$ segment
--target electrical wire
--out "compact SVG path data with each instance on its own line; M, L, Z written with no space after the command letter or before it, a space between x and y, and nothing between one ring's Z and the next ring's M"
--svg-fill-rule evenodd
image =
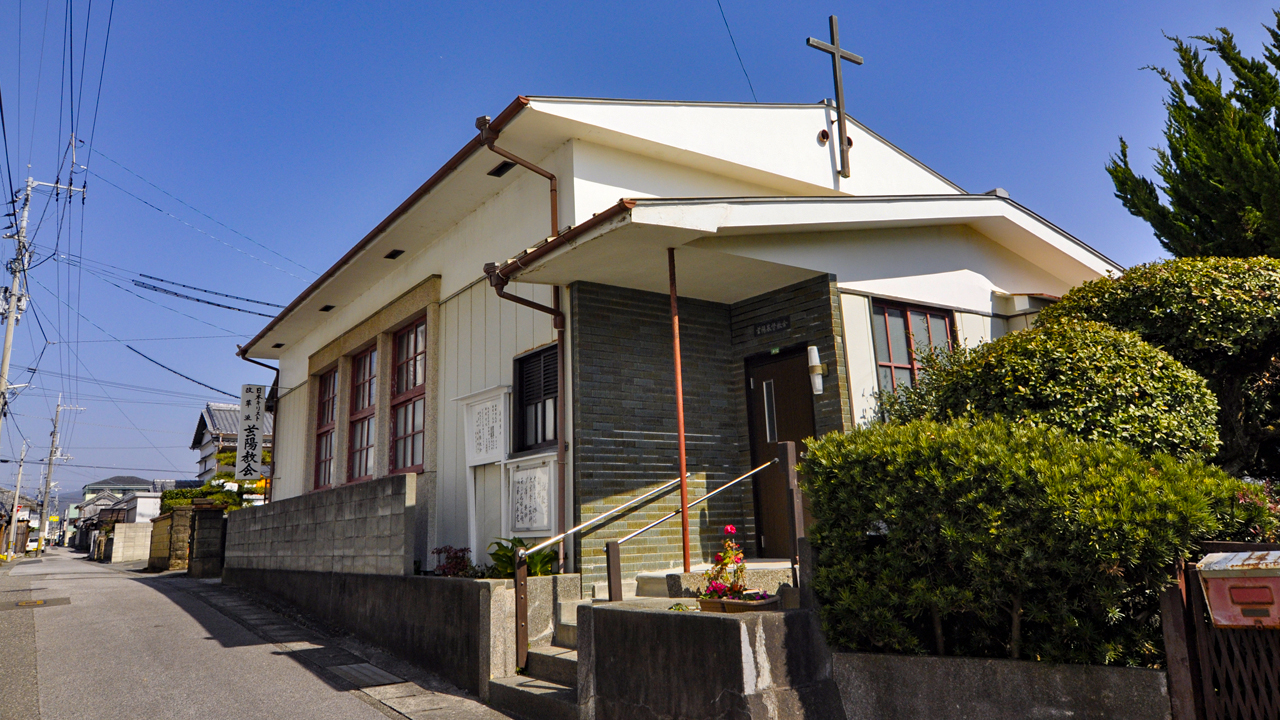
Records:
M318 272L280 253L266 245L229 226L188 203L169 192L117 161L107 156L100 151L93 151L96 155L101 156L121 169L186 207L235 234L290 263L315 275L319 275Z
M750 78L737 46L731 30L723 7L720 0L716 0L719 10L734 51L749 86L754 101L759 102Z
M273 315L227 305L191 296L137 280L130 281L138 287L156 292L191 301L221 308L268 318L276 317Z
M140 356L158 366L176 375L201 386L232 398L239 398L239 396L204 383L188 376L163 364L141 352L126 343L125 347Z
M304 279L292 273L229 243L159 207L111 181L92 170L87 170L88 173L147 206L173 219L229 248L278 271L300 280Z
M285 309L283 305L250 299L209 290L172 281L165 280L154 276L138 273L140 277L159 282L173 285L209 294L276 308Z

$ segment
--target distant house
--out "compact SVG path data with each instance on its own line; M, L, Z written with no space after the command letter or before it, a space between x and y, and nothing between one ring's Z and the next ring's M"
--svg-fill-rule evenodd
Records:
M124 497L129 492L149 492L153 490L153 481L134 476L121 476L113 476L113 477L87 484L82 489L83 501L87 502L104 492L114 496L113 502Z
M234 471L231 466L219 466L216 457L218 453L236 449L239 425L237 413L238 405L234 403L207 403L200 416L191 445L191 449L200 451L199 469L197 477L202 483L209 481L219 470ZM266 413L265 418L264 447L269 451L272 447L273 417L271 413Z

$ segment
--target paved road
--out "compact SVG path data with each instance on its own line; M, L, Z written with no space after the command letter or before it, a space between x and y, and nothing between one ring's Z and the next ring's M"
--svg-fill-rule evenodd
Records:
M0 572L0 719L45 720L151 718L286 718L374 720L385 717L483 719L506 718L433 676L347 638L335 637L298 623L217 582L191 580L180 575L155 576L126 571L87 561L65 549L53 548L43 559L7 564ZM41 607L14 607L17 602L43 599Z

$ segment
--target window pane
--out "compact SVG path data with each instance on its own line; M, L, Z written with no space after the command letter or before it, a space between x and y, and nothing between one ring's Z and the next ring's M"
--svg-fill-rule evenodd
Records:
M929 317L929 325L930 329L932 346L936 348L946 349L950 347L948 335L948 323L944 316L931 314Z
M893 390L891 369L887 367L881 366L878 367L879 385L881 391L889 391Z
M884 309L878 307L874 309L872 320L873 334L873 343L877 362L889 362L888 347L888 340L886 332Z
M902 311L896 308L885 308L889 338L890 358L893 363L908 363L909 359L907 340L906 323Z
M918 355L925 352L930 348L929 329L927 316L923 313L914 311L909 312L910 330L912 335L913 351Z
M896 389L906 388L911 387L912 383L911 370L904 368L894 368L893 373Z
M763 405L765 416L765 422L766 442L771 443L777 442L777 437L776 414L774 392L774 384L773 380L767 380L762 383L763 401Z
M524 447L530 447L537 444L536 430L537 418L537 405L529 405L525 407L524 428Z
M542 441L551 440L555 437L556 420L555 416L556 412L556 400L553 398L544 401L544 419Z

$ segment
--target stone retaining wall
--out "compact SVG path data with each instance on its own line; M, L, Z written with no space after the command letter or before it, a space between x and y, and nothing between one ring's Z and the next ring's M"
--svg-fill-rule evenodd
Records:
M1009 660L854 653L836 653L833 660L833 672L848 720L1023 720L1027 718L1073 718L1081 720L1168 720L1172 714L1164 671L1120 667L1065 665Z
M416 474L402 474L331 488L232 512L227 519L224 565L227 569L269 570L390 575L411 575L413 571L417 478Z
M171 512L163 514L151 520L152 526L148 570L154 572L161 572L186 569L189 558L189 541L192 506L176 506Z

